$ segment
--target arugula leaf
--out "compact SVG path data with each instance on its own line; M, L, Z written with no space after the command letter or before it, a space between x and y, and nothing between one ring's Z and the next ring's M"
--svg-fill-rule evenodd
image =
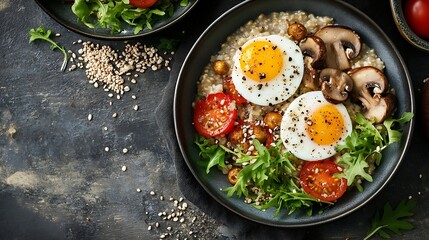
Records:
M405 113L404 113L402 117L398 119L388 119L383 122L385 123L383 123L386 128L388 133L389 139L388 145L389 145L400 140L401 136L401 132L397 130L392 129L395 123L402 124L409 122L413 117L413 113L407 112Z
M390 238L390 234L384 230L387 229L398 235L402 235L401 230L412 230L414 225L403 219L415 215L410 211L416 206L416 202L412 200L404 201L404 200L399 203L394 210L388 201L385 205L383 212L380 216L380 211L377 211L371 223L372 227L368 233L364 240L368 240L370 238L375 234L378 233L380 237L385 238Z
M64 57L63 62L61 67L61 71L64 71L67 65L68 57L67 58L67 53L64 47L61 46L50 38L51 36L52 31L50 30L46 30L42 27L44 26L40 26L36 29L30 29L29 33L30 37L29 42L31 43L38 39L46 41L50 43L51 43L50 49L53 50L58 49L63 53Z
M368 171L370 159L379 166L381 159L381 151L390 145L400 140L402 131L393 129L395 124L403 124L411 120L414 114L410 113L404 113L402 117L398 119L393 119L391 118L384 121L383 125L375 125L360 114L355 117L356 125L353 131L346 139L344 144L337 147L337 151L344 151L344 154L342 155L338 164L346 166L343 173L335 174L336 177L345 177L347 180L348 186L355 185L359 191L363 191L360 181L356 181L356 179L362 178L372 183L372 178Z
M203 159L209 161L207 162L206 173L208 174L213 166L219 165L221 167L225 167L225 161L224 163L225 155L225 151L218 145L210 145L208 140L201 137L200 138L195 141L195 142L198 146L200 149L200 153L199 153L202 158Z
M254 139L253 144L258 153L255 157L246 155L241 152L233 152L229 150L231 154L236 156L236 162L253 162L242 169L237 175L238 179L237 183L233 186L224 189L229 197L235 194L239 197L243 195L252 198L255 202L254 207L263 210L273 207L277 209L274 216L278 215L281 209L285 208L289 208L289 214L293 213L296 209L305 208L311 213L312 202L320 202L320 200L313 197L304 192L301 188L297 186L295 182L298 181L298 177L292 174L297 171L290 160L294 157L289 152L285 153L281 153L282 142L280 141L274 146L267 148L261 144L258 140ZM259 193L255 196L249 189L249 185L257 188ZM266 198L263 196L270 196L272 197Z

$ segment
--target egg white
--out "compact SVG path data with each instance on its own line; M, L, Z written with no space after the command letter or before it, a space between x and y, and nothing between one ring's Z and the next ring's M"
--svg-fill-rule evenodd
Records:
M292 102L284 114L281 123L280 136L286 149L299 158L303 160L312 161L320 160L328 158L336 154L336 146L344 143L346 138L352 131L352 122L346 108L343 104L332 104L326 101L321 91L313 91L301 95ZM311 139L306 130L306 122L313 112L325 104L331 104L337 109L344 119L344 127L340 138L329 145L320 145Z
M299 47L291 40L285 37L274 35L257 37L246 42L241 49L242 49L252 43L259 41L267 41L272 43L280 49L283 54L283 66L279 74L273 79L267 82L263 82L245 77L244 72L241 68L240 63L241 50L237 50L237 51L233 58L234 64L232 71L232 80L238 92L247 100L252 103L263 106L267 106L277 104L285 101L296 92L302 80L304 69L303 55Z

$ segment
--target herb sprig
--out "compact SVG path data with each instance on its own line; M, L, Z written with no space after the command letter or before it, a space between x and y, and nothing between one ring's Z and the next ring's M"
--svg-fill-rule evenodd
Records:
M51 44L50 48L53 50L58 49L63 53L64 57L63 62L61 67L61 71L64 71L67 65L68 60L67 53L64 47L60 46L57 42L53 41L50 37L51 37L52 31L50 30L46 30L42 27L44 26L40 26L36 29L30 29L29 33L30 37L29 42L31 43L38 39L41 40L48 41L46 42L52 43Z
M385 205L382 214L378 211L376 213L371 223L372 227L368 233L364 240L367 240L377 233L383 238L390 238L390 233L384 230L389 230L394 233L398 235L402 234L401 230L409 230L413 229L413 225L409 222L404 219L414 215L412 211L416 205L416 202L412 200L405 201L405 199L398 204L396 208L392 208L392 207L388 201Z

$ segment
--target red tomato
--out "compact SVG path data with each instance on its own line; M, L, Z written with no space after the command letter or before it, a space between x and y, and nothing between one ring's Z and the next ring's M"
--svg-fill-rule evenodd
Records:
M340 179L333 176L336 173L342 172L337 164L329 160L322 160L316 161L308 162L304 165L300 173L300 179L301 185L304 191L312 196L317 198L323 201L331 202L336 200L343 195L347 188L347 181L344 177Z
M405 17L408 24L413 31L419 36L423 38L429 38L429 0L407 0L405 4Z
M224 79L224 86L226 94L230 95L233 100L238 104L241 104L249 102L246 99L240 95L236 89L231 77L228 77Z
M135 7L140 8L148 8L154 5L158 0L129 0L129 4Z
M230 96L224 93L217 93L213 94L210 94L207 98L199 100L196 104L195 108L194 119L193 117L195 129L202 135L208 137L213 137L222 135L226 134L231 131L234 127L234 123L237 116L237 112L235 108L235 104L230 97Z

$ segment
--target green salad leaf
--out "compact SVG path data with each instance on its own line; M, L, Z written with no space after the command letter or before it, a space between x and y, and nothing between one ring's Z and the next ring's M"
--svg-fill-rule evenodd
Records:
M396 208L392 208L392 207L388 201L385 205L381 215L378 210L372 220L371 225L372 226L364 240L367 240L377 233L380 237L385 238L390 238L389 233L384 230L389 230L394 233L398 235L402 234L401 230L409 230L413 229L413 225L404 219L414 215L412 211L416 205L416 202L412 200L407 201L402 201L398 204Z
M337 151L345 151L338 163L345 166L344 172L336 175L338 177L346 177L349 187L354 183L359 191L364 191L359 181L356 181L357 178L362 178L370 182L373 180L370 174L368 173L369 163L373 163L379 165L382 157L381 152L383 150L388 146L400 140L401 136L401 131L395 128L397 124L403 124L410 121L413 117L413 113L405 112L401 118L397 119L390 118L385 120L383 124L375 125L360 114L355 117L356 125L353 131L346 139L345 143L337 147Z
M51 38L52 31L48 29L49 30L45 30L43 26L40 26L36 29L30 29L29 33L30 37L29 42L31 43L35 41L36 40L42 40L51 43L51 47L50 45L51 50L59 49L63 54L64 56L63 62L61 67L61 71L64 71L67 65L68 57L67 58L67 53L64 47L60 46L57 42L53 41Z
M310 215L313 202L320 202L320 200L311 196L306 193L295 183L299 181L298 176L294 175L296 169L292 163L293 154L287 153L281 153L281 148L282 142L280 141L274 146L268 148L262 145L258 140L254 139L253 144L258 154L254 156L245 155L242 151L235 152L221 145L210 145L208 139L200 138L195 142L200 148L200 154L202 158L206 160L207 165L206 172L213 166L225 167L225 156L229 157L234 156L237 163L250 163L241 169L237 176L238 180L235 185L225 188L228 197L235 195L239 197L243 196L251 198L255 200L254 207L263 210L273 207L277 209L275 215L276 217L282 208L289 208L289 214L293 213L296 209L305 208ZM255 187L258 189L257 193L250 191L249 186ZM264 196L271 196L265 199Z
M96 27L109 28L113 34L113 32L122 32L122 24L125 23L134 26L134 35L146 28L152 29L154 24L162 18L174 16L173 15L178 6L183 7L188 4L188 0L160 0L153 6L149 8L136 8L130 5L129 4L129 0L109 0L105 1L99 0L75 0L72 6L72 11L78 18L78 20L85 24L87 27L92 28Z

